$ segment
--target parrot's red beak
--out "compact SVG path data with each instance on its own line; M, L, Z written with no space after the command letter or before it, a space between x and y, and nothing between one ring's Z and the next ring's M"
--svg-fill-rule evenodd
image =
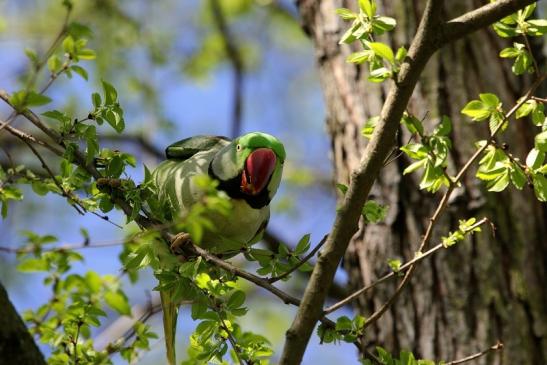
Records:
M241 190L245 193L251 195L258 195L265 187L267 185L276 165L276 156L272 150L267 148L260 148L253 151L247 158L241 180Z

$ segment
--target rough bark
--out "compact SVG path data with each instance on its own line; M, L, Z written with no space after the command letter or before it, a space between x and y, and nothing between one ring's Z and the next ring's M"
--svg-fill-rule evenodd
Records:
M381 345L394 352L409 348L418 356L440 360L460 358L488 347L500 340L506 345L503 355L495 354L480 358L478 364L547 364L547 293L545 289L547 260L546 233L547 209L536 201L530 189L487 195L470 171L435 231L433 242L455 227L459 219L473 216L490 218L498 228L495 238L485 232L421 264L410 283L394 306L377 324L368 330L364 341L366 346ZM419 117L427 115L426 125L431 126L442 115L449 115L454 123L451 164L459 169L474 150L472 141L487 137L487 126L468 123L459 112L468 100L475 99L480 92L493 92L499 95L508 109L525 90L530 80L511 76L510 63L497 57L504 43L490 30L485 30L445 47L431 59L409 104L409 110ZM356 1L300 1L299 5L304 28L313 40L327 107L327 129L332 138L332 153L336 182L347 183L352 170L358 165L366 142L360 132L365 120L379 113L387 91L384 86L367 82L365 68L346 63L345 59L352 50L337 43L347 26L334 14L337 7L355 7ZM411 259L439 198L418 190L416 176L402 176L402 171L409 162L400 157L384 169L371 195L391 207L385 224L361 227L349 246L345 259L350 288L356 289L368 284L387 272L387 259L399 257L405 261ZM379 12L397 18L397 31L384 40L396 47L409 45L423 9L424 1L379 1ZM532 145L532 127L528 121L518 120L503 137L515 155L524 158ZM366 317L387 300L397 284L393 282L377 288L357 301L356 310ZM477 1L445 1L444 19L453 18L483 4ZM406 143L409 137L402 130L398 137L399 144Z
M11 365L15 364L22 365L45 365L46 363L41 352L36 345L33 339L22 320L10 301L4 287L0 283L0 365Z

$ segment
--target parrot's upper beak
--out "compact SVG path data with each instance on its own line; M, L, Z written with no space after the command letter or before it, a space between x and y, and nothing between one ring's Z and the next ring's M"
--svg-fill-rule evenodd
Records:
M276 155L271 149L265 148L260 148L253 151L247 158L241 180L241 190L245 193L251 195L257 195L263 190L268 183L276 165Z

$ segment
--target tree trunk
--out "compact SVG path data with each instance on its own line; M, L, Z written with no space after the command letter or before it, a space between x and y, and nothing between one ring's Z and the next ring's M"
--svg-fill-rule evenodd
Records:
M420 263L411 281L395 304L375 325L368 329L364 341L365 346L380 345L395 353L402 349L412 350L419 357L440 360L457 359L490 347L499 340L505 344L504 351L480 358L476 364L547 364L547 273L547 208L536 201L531 188L501 193L487 193L470 170L435 230L432 242L437 243L441 237L457 227L459 219L488 217L497 227L495 237L486 229L471 238ZM530 79L511 75L510 61L499 59L498 54L505 44L490 28L445 47L430 60L407 109L426 123L430 130L443 114L453 120L452 138L454 143L450 164L451 173L460 168L475 150L472 142L488 136L488 124L471 124L459 113L463 106L483 92L492 92L500 96L507 111L525 91ZM345 59L354 49L337 43L348 26L334 13L337 7L355 8L356 0L334 1L300 0L298 4L305 30L313 40L327 108L327 128L331 138L336 182L347 183L351 172L357 166L366 141L360 131L368 118L379 114L389 82L379 85L366 81L366 68L347 63ZM371 194L372 198L389 205L389 215L383 224L363 226L355 236L346 254L344 267L348 274L350 290L356 290L374 281L388 271L387 259L399 258L404 262L412 259L440 197L419 190L417 174L403 176L402 171L410 162L402 157L385 167ZM397 18L397 30L382 40L394 47L408 46L415 32L425 1L378 1L378 13ZM502 138L513 154L523 160L533 144L533 125L527 120L514 121ZM355 305L356 311L367 317L393 294L397 282L394 280L359 298ZM444 15L448 20L483 4L478 1L445 1ZM398 135L399 145L408 143L409 136L402 131Z
M6 291L0 282L0 365L45 365L46 363L40 351L36 345L32 337L10 301Z

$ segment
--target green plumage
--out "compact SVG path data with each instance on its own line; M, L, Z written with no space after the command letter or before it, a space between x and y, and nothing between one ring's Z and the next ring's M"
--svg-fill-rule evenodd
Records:
M175 219L184 216L194 204L202 198L203 192L195 183L194 178L199 175L208 175L219 182L218 189L224 191L230 198L232 209L230 216L215 214L208 217L213 223L215 231L205 231L200 243L202 247L214 253L237 253L243 247L256 243L261 238L270 216L269 202L277 191L281 178L285 154L283 145L274 137L264 133L254 132L242 136L231 141L223 137L205 136L197 136L185 139L170 145L166 150L167 160L161 163L153 173L153 180L156 186L160 200L167 200L173 208ZM177 305L172 302L170 293L162 292L162 304L164 312L164 327L169 365L175 365L174 341L177 312ZM266 179L262 185L252 175L253 165L263 164L268 165L267 174L259 172L257 176L262 179ZM259 191L255 191L254 183L264 187Z

